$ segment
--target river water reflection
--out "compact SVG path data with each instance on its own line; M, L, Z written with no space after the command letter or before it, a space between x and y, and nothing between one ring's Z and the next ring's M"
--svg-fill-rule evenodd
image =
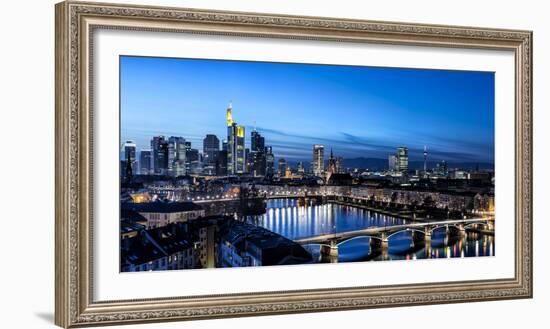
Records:
M247 220L293 240L325 234L350 231L374 227L379 227L405 224L411 221L357 208L328 203L316 205L299 206L297 199L275 199L268 201L266 214L258 216L249 216ZM377 260L440 258L488 256L494 256L494 236L468 232L463 238L446 235L445 229L433 231L430 244L418 243L414 245L408 232L398 233L390 238L388 252L383 254L370 249L370 238L366 237L355 238L340 244L339 249L338 262ZM308 245L304 247L309 250L317 261L322 261L320 256L319 245Z

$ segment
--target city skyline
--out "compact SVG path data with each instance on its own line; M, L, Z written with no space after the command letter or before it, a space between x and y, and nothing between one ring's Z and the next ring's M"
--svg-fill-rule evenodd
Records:
M125 272L351 262L495 256L494 142L494 74L490 72L461 72L324 65L121 57L121 90L120 229L120 271Z
M225 111L229 102L233 100L234 114L246 129L246 147L250 149L250 132L256 129L273 149L274 156L291 161L311 161L312 144L323 144L326 150L333 148L344 158L385 158L399 146L408 146L411 161L423 159L423 145L429 145L429 161L470 162L494 163L494 74L489 72L474 72L398 69L301 64L242 62L134 57L121 57L121 114L122 118L121 147L127 139L135 141L138 150L149 149L152 136L180 136L191 142L193 148L202 150L202 141L207 134L217 135L220 142L226 138ZM333 91L311 95L313 89ZM358 88L361 81L367 85ZM389 82L394 87L389 91Z

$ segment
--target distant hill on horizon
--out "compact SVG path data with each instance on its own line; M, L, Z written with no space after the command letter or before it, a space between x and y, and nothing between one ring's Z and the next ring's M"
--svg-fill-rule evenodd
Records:
M352 168L367 169L375 171L388 169L388 159L374 158L359 157L357 158L343 158L343 164L345 168ZM456 169L472 170L478 168L481 170L494 170L494 164L486 162L453 162L451 161L446 163L449 169ZM413 160L415 161L409 161L409 170L423 169L424 165L423 161ZM435 168L440 161L427 161L427 165L428 169ZM288 161L289 165L294 168L298 165L298 161ZM305 167L309 168L311 162L303 162Z

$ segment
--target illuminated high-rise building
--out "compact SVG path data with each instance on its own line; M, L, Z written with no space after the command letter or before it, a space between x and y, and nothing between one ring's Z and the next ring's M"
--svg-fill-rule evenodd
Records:
M124 158L127 162L127 165L131 167L132 174L136 174L137 172L136 151L136 144L132 141L126 141L124 144Z
M324 146L319 144L315 144L313 147L313 153L312 170L314 175L319 176L323 176L324 172Z
M263 136L258 132L254 129L251 133L251 149L247 157L247 162L249 163L248 172L255 177L260 177L266 175L266 155L265 140Z
M228 137L227 140L227 149L228 153L227 158L227 170L229 175L243 174L246 170L245 147L245 127L240 125L233 121L232 110L232 106L231 102L226 112Z
M448 174L448 169L447 164L445 160L444 160L439 163L437 163L435 168L434 171L435 174L443 176L447 176Z
M216 135L211 134L207 134L205 138L203 140L203 151L204 161L202 161L206 164L215 164L220 148L220 142Z
M397 169L399 172L406 173L408 172L408 148L406 147L401 147L397 148L396 158L397 162Z
M252 166L251 164L250 173L255 177L261 177L266 175L266 156L265 152L261 152L255 151L250 153Z
M249 148L245 148L245 172L247 173L251 173L253 169L252 170L253 165L253 161L251 153Z
M228 154L227 150L220 150L216 162L215 168L217 177L218 176L226 176L227 174L227 154Z
M152 154L151 150L141 150L140 155L139 165L140 169L140 174L143 175L148 175L152 173Z
M389 171L396 171L397 169L397 156L394 154L390 154L388 158L388 167Z
M275 173L274 168L274 155L271 146L266 146L265 148L266 168L266 176L271 177L273 177Z
M284 158L280 158L278 161L278 171L279 177L286 177L287 165L287 163L285 159Z
M187 154L186 145L186 140L182 137L171 136L168 140L168 153L167 174L175 177L185 175L187 171L186 168L186 152Z
M336 173L344 173L343 162L343 157L339 156L335 158L335 167Z
M201 169L200 166L200 157L199 150L197 149L192 148L191 142L186 141L185 144L185 159L186 173L189 174L196 174L200 173Z
M254 129L251 133L251 151L254 152L264 152L265 144L265 137L261 136L259 132L255 130Z
M163 136L156 136L151 140L152 160L152 167L154 174L158 174L162 175L166 174L168 163L168 143Z

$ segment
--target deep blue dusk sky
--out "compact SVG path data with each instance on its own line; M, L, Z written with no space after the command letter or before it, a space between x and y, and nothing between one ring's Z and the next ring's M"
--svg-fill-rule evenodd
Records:
M299 64L135 57L122 56L120 60L121 80L121 141L134 140L140 149L150 149L150 138L156 135L181 136L192 142L192 146L202 151L202 140L207 133L216 134L221 141L227 137L225 115L228 104L232 100L234 121L246 126L246 145L250 143L250 133L254 127L266 138L266 145L272 145L276 158L283 157L290 161L311 161L313 144L324 144L327 153L332 146L335 154L347 158L386 158L399 146L408 146L410 160L421 160L423 146L428 145L430 161L469 162L494 162L494 72L475 72Z

